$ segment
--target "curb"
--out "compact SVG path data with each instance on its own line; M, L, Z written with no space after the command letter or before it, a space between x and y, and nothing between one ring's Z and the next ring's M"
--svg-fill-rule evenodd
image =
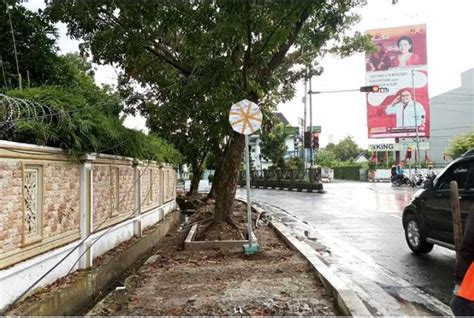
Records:
M330 290L337 300L337 304L339 308L345 315L356 316L372 316L369 310L355 292L348 288L346 284L337 276L333 272L320 258L321 256L312 248L308 244L293 237L287 227L280 222L272 220L270 224L291 248L299 252L311 265L316 272L318 277L325 287Z
M351 316L367 316L372 317L371 313L354 291L348 288L346 284L337 276L333 272L321 259L321 256L310 246L307 243L300 241L291 234L287 227L280 222L273 220L269 223L288 245L294 250L298 251L311 265L316 272L318 277L325 287L325 288L329 289L337 301L337 305L344 315ZM251 207L259 214L265 212L262 208L255 206ZM235 199L246 204L248 202L243 198L240 197Z

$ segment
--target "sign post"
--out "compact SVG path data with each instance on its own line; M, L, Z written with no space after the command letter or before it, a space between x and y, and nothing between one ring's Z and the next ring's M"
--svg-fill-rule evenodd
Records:
M233 104L229 113L229 121L234 131L241 134L245 135L245 153L246 175L247 208L248 237L249 243L244 245L243 247L245 254L250 255L258 252L259 247L257 243L253 244L252 231L251 203L250 188L250 166L249 159L250 155L249 150L249 135L251 134L260 128L262 120L262 114L257 104L245 99L237 103Z

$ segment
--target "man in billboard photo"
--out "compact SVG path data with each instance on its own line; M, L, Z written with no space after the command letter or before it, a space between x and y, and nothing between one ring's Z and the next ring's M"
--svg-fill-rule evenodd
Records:
M403 36L398 39L397 43L400 53L393 59L392 64L393 67L402 67L414 65L420 65L421 61L420 57L415 53L413 53L413 42L411 38L407 36Z
M411 93L409 89L403 89L400 93L394 100L386 109L385 112L388 115L396 115L396 128L400 128L420 126L424 126L425 122L425 110L423 106L419 103L413 101ZM416 118L414 117L416 112Z

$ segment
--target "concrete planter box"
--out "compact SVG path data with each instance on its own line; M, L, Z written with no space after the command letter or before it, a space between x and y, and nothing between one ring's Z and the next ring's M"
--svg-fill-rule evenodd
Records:
M199 224L194 224L191 228L185 240L184 247L187 250L205 250L214 249L237 250L243 250L243 245L248 243L248 240L235 240L213 241L194 241L194 239L198 225ZM258 243L257 238L252 230L252 242L256 244Z

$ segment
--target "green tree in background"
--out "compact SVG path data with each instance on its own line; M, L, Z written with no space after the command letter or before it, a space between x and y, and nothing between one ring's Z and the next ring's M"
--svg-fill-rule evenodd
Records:
M267 158L272 162L272 167L281 169L285 169L285 163L284 156L286 155L288 147L286 146L285 139L286 141L285 127L283 123L278 123L267 133L261 133L260 138L260 147L262 155Z
M3 90L15 88L19 88L19 84L13 39L11 31L11 24L13 27L13 32L17 55L19 72L22 78L23 87L28 87L28 77L31 86L37 86L42 84L49 85L58 84L57 80L61 72L61 64L58 60L56 42L57 34L52 23L48 22L42 15L30 11L26 9L13 0L0 1L0 86Z
M331 151L335 154L336 158L337 159L341 161L347 161L352 158L353 159L357 157L357 155L362 151L359 147L355 142L351 136L348 136L342 140L337 144L330 148L326 147L326 151Z
M450 143L447 154L454 159L455 159L464 153L469 150L474 149L474 131L468 133L456 136L450 141Z
M325 150L321 150L317 152L315 159L316 164L321 166L324 167L331 167L331 168L337 165L338 161L333 151L330 151L326 149Z

